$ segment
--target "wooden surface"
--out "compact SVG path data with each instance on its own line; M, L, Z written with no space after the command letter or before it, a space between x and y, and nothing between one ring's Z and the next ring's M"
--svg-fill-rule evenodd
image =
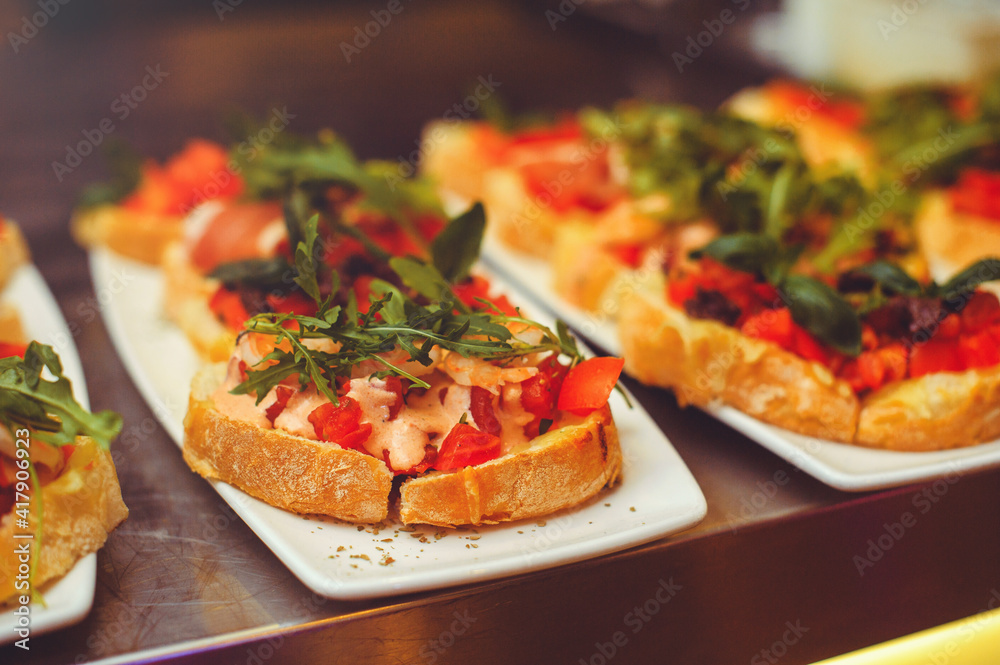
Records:
M342 47L386 3L241 3L220 17L207 0L158 8L154 3L68 4L15 53L9 42L0 56L0 211L23 224L39 266L59 300L82 355L94 409L112 408L125 415L125 433L114 449L126 501L133 512L100 553L96 607L82 624L32 641L31 654L0 648L0 662L77 663L159 649L160 657L196 662L493 663L760 663L780 653L782 663L806 663L984 610L1000 582L1000 471L964 475L875 568L860 577L852 558L912 506L919 486L857 496L830 489L698 411L681 411L668 393L634 387L640 400L655 415L698 480L710 504L707 520L688 532L608 557L484 585L363 603L337 602L315 597L299 583L201 479L192 474L125 373L98 314L107 285L91 285L84 252L67 235L68 218L80 188L105 174L101 156L90 155L60 181L52 166L106 119L143 153L163 158L193 134L224 140L220 118L234 106L262 115L287 107L291 130L306 133L328 125L343 133L363 157L406 158L423 124L461 101L477 77L492 77L514 108L572 108L635 95L710 105L765 75L745 59L735 62L707 54L681 76L670 59L671 45L603 23L578 10L552 28L544 12L558 4L402 3L403 10L348 63ZM150 68L167 73L124 118L115 101L142 83ZM673 580L681 589L639 625L633 612L656 595L662 580ZM0 9L5 35L38 8L33 2L9 2ZM787 474L789 482L752 511L745 507L777 472ZM469 617L467 630L454 630L456 617Z

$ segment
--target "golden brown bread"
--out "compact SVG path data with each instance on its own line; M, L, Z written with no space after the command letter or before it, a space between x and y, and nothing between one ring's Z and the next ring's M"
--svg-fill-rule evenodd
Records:
M859 399L846 382L837 378L822 364L804 360L772 343L745 336L737 330L714 321L692 319L653 292L633 293L624 304L618 324L627 371L644 383L674 389L680 403L704 406L717 402L728 404L758 419L800 433L824 439L893 450L924 451L969 446L1000 437L1000 367L928 375L893 383Z
M387 517L388 499L393 475L382 461L354 450L347 450L333 444L310 440L275 430L263 430L252 424L229 418L216 410L212 395L225 379L226 363L218 363L202 368L193 380L188 412L185 419L184 459L194 471L207 478L220 479L270 504L293 512L323 514L354 522L379 522Z
M957 212L953 208L946 192L935 191L924 195L914 222L921 251L926 256L946 262L949 268L957 270L984 258L1000 256L1000 222Z
M66 467L59 477L42 488L42 502L45 509L40 553L31 588L36 589L46 582L63 575L81 558L100 548L106 540L108 533L127 517L128 510L122 500L120 487L110 453L100 449L92 439L80 437ZM24 591L15 589L18 560L13 548L15 525L12 512L0 520L0 542L5 544L0 555L0 602Z
M535 439L527 450L451 473L433 472L404 482L401 488L400 515L404 523L427 523L442 526L490 524L545 515L577 504L593 496L605 487L615 484L621 470L622 458L617 432L608 407L600 409L587 416L582 423L555 429Z
M329 515L352 522L378 522L387 517L393 474L380 459L332 444L314 441L232 419L217 411L211 395L225 379L226 363L218 363L201 369L193 381L189 411L185 421L184 457L193 470L205 477L223 480L270 504L296 512ZM400 515L403 523L428 523L441 525L480 524L539 516L584 501L618 478L622 462L618 436L607 406L575 424L556 429L532 441L526 449L458 472L435 472L403 483Z
M27 263L31 259L27 244L19 227L8 220L2 220L2 227L0 227L0 288L6 285L18 268Z
M162 267L164 278L164 306L167 317L179 326L202 357L211 362L220 362L228 359L236 340L236 334L219 321L210 308L209 303L219 284L216 280L204 277L191 264L181 242L172 242L163 253Z
M483 195L483 177L489 166L476 141L474 124L455 121L439 121L428 124L424 129L421 139L420 171L435 181L443 191L470 201L481 200Z
M102 246L124 256L149 264L159 264L164 251L171 242L180 240L183 234L182 216L146 213L129 210L116 205L106 204L76 212L71 221L71 231L77 242L86 247Z

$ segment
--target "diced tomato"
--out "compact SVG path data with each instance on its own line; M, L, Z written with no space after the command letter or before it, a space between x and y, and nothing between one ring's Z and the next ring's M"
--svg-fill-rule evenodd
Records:
M266 409L265 414L273 426L275 420L285 409L289 400L294 393L293 389L287 386L280 385L276 387L276 401Z
M555 144L580 140L583 136L583 129L573 116L567 116L557 123L550 125L526 128L517 132L508 139L508 146L521 146L551 143Z
M980 332L962 335L958 342L958 350L959 356L965 369L992 367L1000 363L1000 349L989 330L984 330Z
M442 470L452 470L480 464L499 457L502 449L501 441L498 436L482 431L471 425L463 423L459 423L454 426L443 441L438 451L433 467Z
M616 246L612 251L618 260L631 268L638 268L641 264L643 252L643 245L636 243Z
M566 367L558 363L556 359L551 358L539 365L537 374L521 383L521 404L523 408L534 416L533 421L525 426L525 434L532 438L539 434L541 420L553 418L561 388L567 371Z
M353 256L362 255L366 255L363 245L356 239L344 236L338 236L324 242L324 249L323 262L327 265L337 269L342 268L348 259Z
M682 276L668 279L667 284L667 292L668 298L672 304L682 307L684 303L694 298L696 295L699 282L696 276L692 274L687 274Z
M915 378L931 373L942 372L955 372L964 370L963 364L958 352L958 344L956 340L938 339L933 338L913 348L910 356L909 373L910 377Z
M962 329L962 323L958 315L954 314L950 314L940 321L934 336L943 339L954 338L958 336Z
M868 385L862 377L858 359L849 359L842 367L838 373L838 377L847 382L855 393L861 393L868 389Z
M866 389L876 389L882 385L885 379L885 367L883 362L877 351L867 351L861 353L857 359L857 365L861 380Z
M830 355L826 348L821 344L809 333L798 325L794 325L793 332L793 344L792 351L797 355L807 360L817 361L825 365L829 362Z
M995 294L991 292L978 291L971 294L960 315L962 332L973 333L981 331L1000 321L1000 302Z
M476 425L480 430L497 436L501 434L501 425L495 414L492 401L492 393L486 389L478 386L471 387L470 410Z
M764 89L789 112L802 109L814 112L818 115L847 129L856 129L863 123L865 115L863 104L854 100L836 100L823 96L819 93L797 83L785 80L777 80L768 84Z
M453 285L452 290L461 302L477 310L481 310L486 307L478 300L485 300L493 304L499 311L508 316L518 316L517 311L506 295L490 296L490 283L484 278L478 275L472 275L469 279L459 284Z
M317 307L314 300L300 290L294 290L285 295L279 295L272 293L266 294L265 299L269 306L277 313L287 313L305 316L311 316L316 313Z
M261 252L258 242L263 231L272 224L282 219L281 205L275 203L229 204L211 219L191 252L191 263L203 273L207 274L223 263L261 257Z
M624 362L622 358L600 357L582 361L568 371L560 390L557 406L560 411L568 411L577 415L585 415L605 405L619 378Z
M372 424L360 422L362 414L359 402L347 396L339 398L340 404L325 403L312 411L307 418L312 425L319 440L334 442L345 448L366 452L363 445L372 433Z
M768 305L772 305L778 302L780 298L778 291L773 285L766 282L759 282L753 284L751 288L757 299L762 303Z
M794 324L788 307L769 310L765 310L755 315L750 316L741 327L741 332L747 336L771 341L786 349L792 349Z
M950 190L951 203L954 209L958 212L1000 221L1000 172L996 172L973 168L967 168L961 173L957 182Z
M181 152L171 157L162 168L152 159L143 164L139 184L134 192L121 203L125 208L146 212L174 215L183 214L203 201L217 199L234 198L242 193L244 186L243 179L228 168L228 153L222 146L205 140L192 139Z
M862 326L862 334L861 338L862 342L862 348L865 350L870 350L875 348L878 346L879 342L878 336L874 329L871 325L864 323Z
M28 345L11 342L0 342L0 358L12 357L16 356L23 359Z
M446 224L445 220L438 216L434 215L425 215L420 217L414 222L414 226L425 241L430 242L443 230Z
M398 376L392 375L385 378L386 390L396 393L396 399L393 404L389 406L389 421L395 420L404 403L404 390L402 382Z
M209 301L209 307L219 320L230 329L238 331L243 329L244 324L250 317L239 293L228 289L224 286L220 286Z
M878 349L878 354L885 370L884 377L884 382L887 383L904 379L907 375L908 359L909 354L906 346L900 343L893 343Z

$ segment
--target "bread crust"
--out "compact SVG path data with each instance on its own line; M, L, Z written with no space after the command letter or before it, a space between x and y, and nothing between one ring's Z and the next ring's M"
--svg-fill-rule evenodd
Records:
M212 395L225 379L226 363L218 363L201 368L193 380L188 412L185 419L184 459L193 470L206 478L222 480L267 503L296 513L328 515L351 522L377 522L386 519L393 475L382 461L356 451L344 449L334 444L310 440L277 430L263 430L252 424L227 417L215 408Z
M201 356L211 362L221 362L228 359L236 340L236 333L222 324L211 310L209 303L219 284L216 280L204 277L192 266L182 242L172 242L163 253L162 267L164 276L164 305L166 314L185 334Z
M404 523L426 523L441 526L492 524L507 521L537 517L581 503L617 481L621 471L622 457L617 432L609 407L605 406L585 418L580 424L567 425L535 439L528 450L453 472L435 472L405 481L401 487L400 516Z
M935 191L924 195L914 222L920 247L924 255L944 260L950 268L962 268L983 258L1000 256L1000 222L954 211L946 191Z
M10 280L19 267L29 262L30 254L27 244L19 227L9 220L3 220L3 225L0 229L0 288L4 287Z
M273 430L265 430L219 413L211 396L225 378L225 362L203 367L194 379L185 427L184 458L193 470L206 478L221 479L270 504L295 512L330 515L347 521L367 523L383 521L388 515L393 474L383 462L367 454ZM480 465L453 472L434 472L402 483L400 517L404 523L426 523L444 526L491 523L539 516L578 504L615 482L620 473L622 458L617 432L608 406L575 423L553 430L529 443L527 448Z
M1000 367L933 374L892 383L859 399L846 382L837 378L822 364L800 358L770 342L751 338L730 327L714 321L692 319L654 294L646 292L631 295L623 305L619 327L627 371L644 383L673 389L680 403L704 406L718 402L728 404L758 419L798 433L829 440L898 451L930 451L974 445L1000 437Z
M59 477L42 488L42 500L44 508L44 521L38 562L32 585L35 590L48 581L64 575L78 560L100 548L106 540L109 532L127 517L129 511L122 500L120 486L110 453L100 449L94 440L81 436L77 441L77 446L67 463L67 467ZM19 562L12 545L0 551L0 603L23 590L15 590L14 584ZM9 513L0 522L0 542L14 544L15 522L13 513Z
M136 212L116 205L107 204L76 211L71 221L71 231L77 242L86 247L104 246L122 255L149 264L159 264L165 249L172 242L180 240L183 234L183 220L182 216Z

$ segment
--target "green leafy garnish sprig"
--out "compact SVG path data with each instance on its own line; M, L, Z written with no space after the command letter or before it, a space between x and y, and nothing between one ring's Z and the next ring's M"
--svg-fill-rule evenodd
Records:
M372 360L382 368L376 375L394 375L411 380L416 386L429 388L429 384L383 357L399 348L406 352L410 360L429 367L433 362L432 349L436 348L489 361L503 361L537 353L552 352L568 356L574 365L582 356L564 324L557 324L556 331L521 316L507 316L494 309L474 311L459 300L449 284L466 278L477 255L484 224L483 208L478 204L450 224L447 230L435 239L431 253L438 263L430 263L411 257L393 257L389 263L407 289L417 297L388 282L374 279L371 284L372 296L368 312L360 313L352 294L346 306L334 305L332 295L321 298L314 257L318 218L312 217L295 252L297 275L294 281L318 304L315 317L290 314L257 314L247 322L246 331L273 336L275 348L254 368L248 368L247 379L232 390L233 394L255 394L258 404L271 389L289 377L297 376L303 390L311 383L331 402L338 405L337 377L350 377L356 364ZM514 323L539 330L543 337L533 345L519 340L507 325ZM332 340L339 348L333 353L319 350L304 342L310 339ZM330 271L335 291L338 280L336 271Z

